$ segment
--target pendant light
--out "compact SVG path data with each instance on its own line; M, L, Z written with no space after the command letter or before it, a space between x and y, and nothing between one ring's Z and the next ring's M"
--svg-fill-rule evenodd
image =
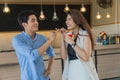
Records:
M98 20L102 18L101 14L100 13L100 9L98 5L96 6L98 6L98 10L96 15L96 19L98 19ZM96 0L96 2L97 2L97 1Z
M44 19L45 21L45 17L42 6L42 0L41 1L41 9L39 19L43 21Z
M82 1L82 7L80 9L81 12L86 12L86 8L85 8L83 0Z
M5 2L4 4L3 13L9 13L10 12L10 8L9 8L7 3Z
M83 2L82 5L82 6L80 10L82 12L86 12L86 9Z
M68 12L70 9L68 5L67 0L66 0L65 9L64 7L64 12Z
M110 18L111 16L108 11L106 17L106 18Z
M106 18L110 18L111 16L108 10L110 7L108 4L109 4L108 1L108 0L107 1L107 7L108 5L107 11Z
M96 19L101 19L102 17L99 11L98 10L96 17Z
M54 21L58 21L59 19L56 12L55 1L55 0L54 1L54 5L53 6L54 10L52 20Z

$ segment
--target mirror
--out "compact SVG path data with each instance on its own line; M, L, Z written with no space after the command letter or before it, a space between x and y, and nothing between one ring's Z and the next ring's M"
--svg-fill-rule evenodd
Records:
M98 5L103 8L105 9L111 7L112 5L112 0L97 0Z

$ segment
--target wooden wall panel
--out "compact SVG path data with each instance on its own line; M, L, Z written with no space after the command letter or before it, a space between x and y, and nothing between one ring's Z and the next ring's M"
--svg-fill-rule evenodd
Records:
M98 60L98 66L97 64L98 69L98 73L101 80L102 79L116 77L120 76L120 53L118 54L113 54L115 53L107 55L96 56L98 57L97 62Z

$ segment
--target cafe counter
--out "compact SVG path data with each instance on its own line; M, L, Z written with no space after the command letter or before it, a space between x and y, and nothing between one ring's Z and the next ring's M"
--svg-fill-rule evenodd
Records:
M107 45L95 46L94 53L95 58L94 56L95 60L95 65L97 69L98 74L101 80L102 79L109 79L107 80L111 79L109 78L120 77L120 45L118 44L115 44L111 45Z
M18 61L15 53L14 50L4 50L0 51L0 80L20 80L20 73ZM59 48L55 48L54 50L56 54L56 55L52 69L52 72L50 76L51 80L56 80L56 77L59 78L57 80L61 80L62 76L62 62L59 54L57 54L61 51L60 50ZM44 57L44 62L46 66L48 63L48 58L45 54Z
M95 66L97 70L98 74L101 80L102 79L106 79L116 77L120 77L120 45L103 45L99 46L95 46L95 48L93 52L94 56ZM15 53L14 50L8 50L4 51L0 51L0 80L20 80L20 75L18 61ZM53 70L51 75L51 79L54 80L56 80L56 78L57 76L57 80L60 80L61 80L62 72L63 67L61 58L59 52L60 54L60 49L58 48L54 48L54 50L56 54L55 61L53 66ZM45 65L47 65L48 61L48 59L46 55L45 57Z

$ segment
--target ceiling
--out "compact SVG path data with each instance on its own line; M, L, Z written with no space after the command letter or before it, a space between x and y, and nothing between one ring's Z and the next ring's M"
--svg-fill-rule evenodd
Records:
M42 1L43 4L53 4L54 1L55 1L56 4L65 4L66 2L70 4L81 4L81 2L83 2L87 4L88 3L92 2L92 0L4 0L0 0L0 4L4 4L2 3L7 2L9 4L40 4L41 1Z

